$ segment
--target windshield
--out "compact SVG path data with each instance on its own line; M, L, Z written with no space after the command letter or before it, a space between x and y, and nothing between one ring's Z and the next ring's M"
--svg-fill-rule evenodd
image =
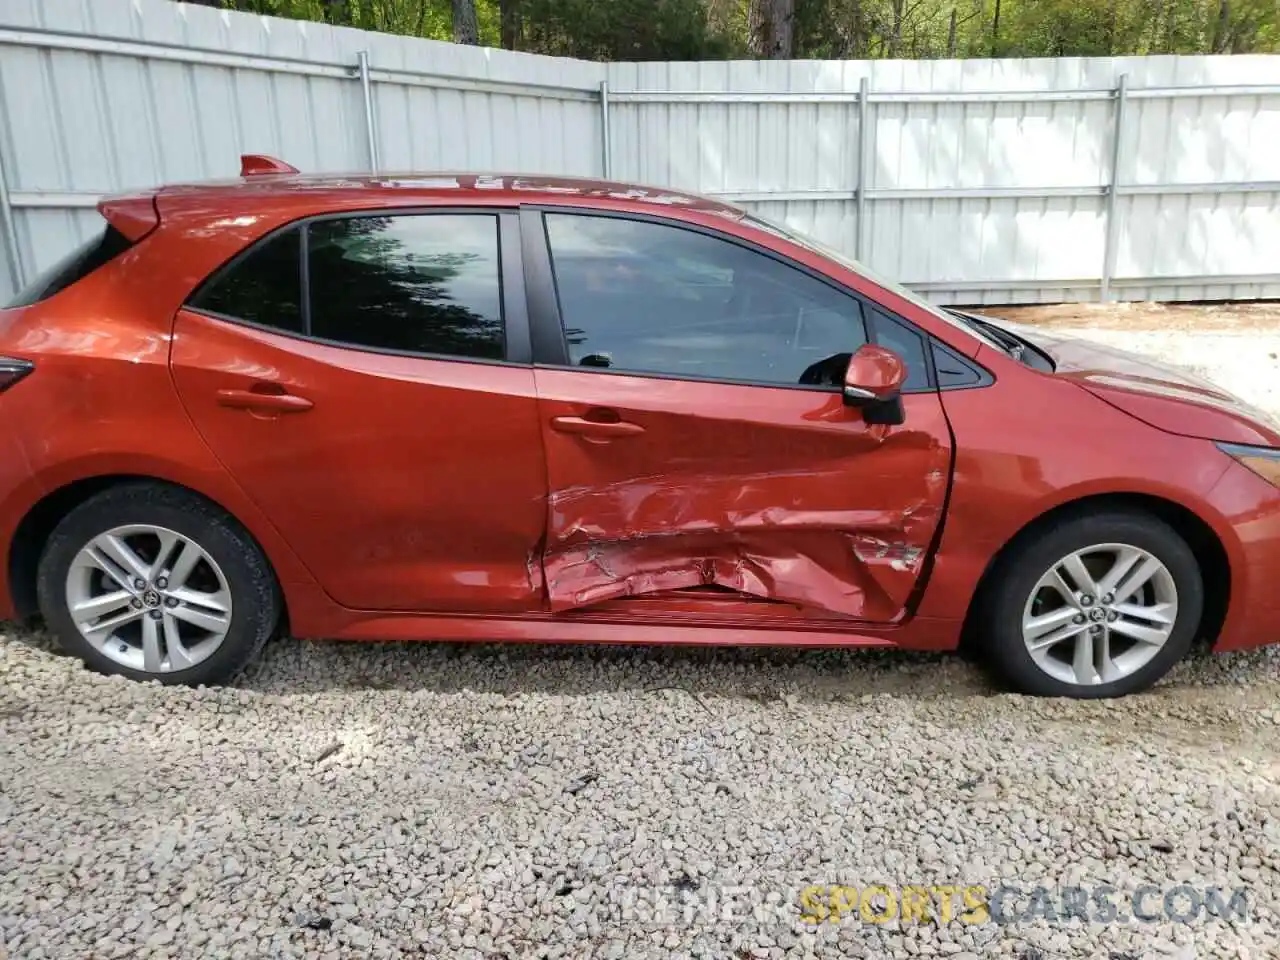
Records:
M812 238L759 216L749 213L744 216L744 222L764 230L832 260L904 298L949 325L975 337L987 345L1004 352L1004 348L983 331L929 302L903 285L880 275L862 263Z

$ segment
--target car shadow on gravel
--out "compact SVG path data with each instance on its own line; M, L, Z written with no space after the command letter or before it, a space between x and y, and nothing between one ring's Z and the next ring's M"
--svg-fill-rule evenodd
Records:
M792 696L821 699L887 693L929 697L998 693L984 673L956 653L921 653L879 648L821 649L697 646L339 641L280 638L268 644L256 662L230 684L236 688L277 695L369 690L489 693L510 696L525 694L585 695L674 689L700 694L767 701ZM45 656L69 657L40 625L0 624L0 635Z
M810 648L751 646L401 642L368 642L282 639L269 644L260 660L237 681L239 687L274 693L364 689L390 689L502 694L542 693L572 695L674 689L720 697L830 699L883 693L917 698L988 697L1006 692L972 657L955 652L924 653L885 648ZM1190 689L1254 686L1270 689L1280 678L1280 646L1219 655L1200 645L1147 695L1165 696Z
M956 653L922 653L880 648L806 649L779 647L734 647L554 644L324 641L284 638L267 645L258 661L231 684L236 688L274 695L370 690L424 691L444 694L462 692L516 696L524 694L584 695L680 689L690 694L767 701L796 697L805 700L830 700L878 694L927 699L995 696L1004 691L970 660ZM1190 690L1254 687L1267 696L1280 679L1280 646L1219 656L1201 648L1176 667L1148 696L1163 697ZM0 634L45 656L67 656L47 632L35 627L0 622Z
M237 682L239 687L278 694L360 689L424 690L438 693L465 692L515 695L531 693L573 695L679 689L695 694L768 700L793 696L826 699L867 694L890 693L932 697L989 694L995 689L981 671L955 654L928 654L878 649L817 650L774 647L712 647L552 644L405 643L286 640L270 643L262 658Z

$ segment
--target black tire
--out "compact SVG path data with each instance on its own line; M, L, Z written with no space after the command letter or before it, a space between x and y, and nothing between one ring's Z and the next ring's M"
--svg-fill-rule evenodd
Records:
M1203 578L1192 550L1177 532L1159 518L1140 512L1111 509L1104 512L1066 516L1018 537L997 560L979 601L975 638L989 668L1012 690L1030 695L1096 699L1118 697L1144 690L1158 681L1186 654L1199 628L1204 602ZM1167 567L1177 592L1177 613L1171 634L1154 658L1134 672L1113 682L1086 685L1065 682L1037 666L1023 640L1022 621L1024 609L1039 578L1061 559L1078 550L1104 543L1127 544L1146 551Z
M62 647L96 671L176 685L217 684L229 680L255 659L281 621L282 601L276 579L264 554L245 529L229 514L193 493L164 483L140 481L121 484L98 493L69 512L53 531L40 558L37 577L38 599L43 617ZM232 597L231 622L224 640L207 658L185 670L155 673L131 669L101 653L80 634L67 607L66 584L71 565L79 551L97 536L113 528L130 524L149 524L171 529L199 545L220 567Z

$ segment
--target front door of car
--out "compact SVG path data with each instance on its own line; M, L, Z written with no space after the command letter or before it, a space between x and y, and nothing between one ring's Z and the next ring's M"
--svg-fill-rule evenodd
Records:
M209 280L177 316L171 363L179 394L195 425L221 462L274 523L331 598L351 608L483 612L541 610L545 605L537 558L544 523L546 483L531 366L503 325L525 317L516 214L476 211L327 217L292 226L256 244Z
M646 218L527 208L522 215L532 298L537 388L550 488L544 574L553 611L583 610L618 598L688 589L726 591L793 604L798 613L886 623L901 615L918 580L943 511L950 466L950 436L919 334L814 273L713 231ZM909 372L903 425L874 425L842 400L840 386L849 355L872 338L906 354Z

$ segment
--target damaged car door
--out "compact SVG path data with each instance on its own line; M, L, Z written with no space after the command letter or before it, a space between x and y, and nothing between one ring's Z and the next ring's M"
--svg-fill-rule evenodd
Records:
M569 611L630 597L715 591L793 604L799 616L887 622L901 616L916 585L943 513L951 462L950 436L920 333L829 280L764 248L707 228L648 217L580 211L523 211L526 257L541 258L549 292L535 307L536 384L549 480L544 576L552 610ZM841 391L851 355L870 341L899 353L910 374L902 393L903 423L884 422L845 400Z

